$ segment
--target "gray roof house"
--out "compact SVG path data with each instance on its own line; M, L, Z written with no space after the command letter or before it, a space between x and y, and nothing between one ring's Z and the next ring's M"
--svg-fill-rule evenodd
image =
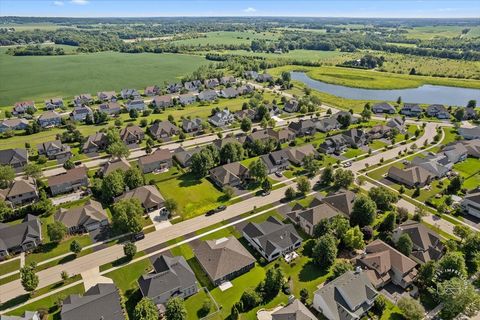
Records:
M210 170L210 179L218 186L222 188L226 186L236 187L242 184L248 177L248 168L243 165L239 162L233 162L214 168Z
M129 111L133 110L142 111L146 109L146 106L143 100L143 99L138 98L133 100L128 100L125 104L127 110Z
M202 82L199 80L192 80L194 81L189 81L184 83L184 88L189 91L198 91L201 86L202 86Z
M273 216L269 216L266 221L259 223L250 222L243 228L242 233L244 237L267 261L271 261L277 258L295 250L301 246L302 239L298 234L292 224L285 224L278 220Z
M283 109L284 111L289 113L298 112L299 108L299 104L297 100L292 99L286 102Z
M400 113L401 114L412 117L417 117L421 115L423 111L423 110L418 104L404 103L403 107L401 108Z
M57 212L54 216L55 220L60 222L67 227L70 233L88 232L96 230L109 224L107 213L99 202L92 200L88 200L83 206L66 209L67 208L59 208Z
M83 153L92 153L101 151L107 148L108 143L106 134L103 132L98 132L98 133L91 135L87 138L87 141L83 144L82 149Z
M398 129L399 132L404 133L405 131L405 122L402 118L397 116L398 117L391 118L388 120L386 125L391 128L394 129L394 128Z
M250 70L251 71L244 71L243 76L248 79L251 79L256 80L258 76L258 72Z
M89 116L93 117L93 112L91 108L85 105L83 105L74 108L70 115L71 119L75 121L85 121L88 115Z
M193 249L196 258L211 281L216 287L226 281L230 281L238 276L247 272L253 268L256 260L242 244L234 237L230 236L231 237L212 240L200 241Z
M98 110L101 112L103 112L109 115L113 115L118 114L121 112L121 107L119 103L115 102L107 102L99 105Z
M232 87L228 87L228 88L223 89L219 92L219 96L223 97L224 98L234 98L238 96L239 94L239 93L236 88Z
M319 198L317 197L313 200L310 206L319 204L323 202L328 204L334 208L342 212L344 215L349 216L351 215L353 209L353 205L356 198L356 194L350 190L344 189L337 190L339 191L329 193L327 196Z
M125 172L131 168L131 164L124 158L113 158L115 159L111 159L102 166L98 171L99 176L101 177L105 177L112 173L113 172L119 170L123 172Z
M190 149L185 149L182 147L177 148L174 152L174 155L173 155L175 159L181 166L185 168L190 166L191 164L191 157L196 153L201 152L202 148L197 146L197 147Z
M153 263L154 271L148 274L141 276L138 281L142 295L151 299L156 305L165 304L170 298L177 297L184 299L197 293L198 291L195 275L183 256L170 257L165 255L160 255Z
M329 204L325 202L322 202L309 208L299 210L295 210L287 214L288 218L298 225L308 234L312 236L313 235L315 226L321 221L325 219L329 219L335 216L339 215L348 217L342 212Z
M330 131L337 130L340 128L340 124L335 117L331 117L322 119L316 121L315 124L316 130L325 133Z
M269 174L274 173L278 171L282 171L287 169L289 165L289 158L285 150L277 150L279 151L275 151L268 153L270 154L261 155L260 158L262 160L266 167Z
M57 108L62 108L64 105L63 99L61 98L50 98L52 99L45 100L45 108L48 110L53 110Z
M477 127L469 128L459 128L458 131L459 135L460 135L465 139L469 140L476 139L480 139L480 126L475 126Z
M156 96L152 99L152 105L156 108L163 108L170 107L174 105L174 96L170 94L166 95Z
M222 127L228 125L234 121L234 115L227 109L225 109L219 112L209 118L208 121L212 124L217 127Z
M436 178L440 178L446 176L453 166L453 163L449 161L448 157L441 154L433 156L428 156L424 158L420 157L415 157L411 162L410 166L419 166L430 172L432 177Z
M449 119L450 117L450 115L448 111L444 105L438 104L431 104L433 105L429 105L426 110L426 113L428 116L435 117L439 119Z
M66 159L71 158L72 154L70 146L64 144L59 140L54 140L56 141L51 141L38 144L37 146L38 154L41 155L45 155L50 159Z
M158 139L162 139L169 138L173 136L178 134L180 131L180 129L169 121L162 121L160 122L156 122L148 129L150 133L154 138Z
M195 103L197 100L197 96L195 93L189 92L191 93L187 93L179 95L178 98L179 103L184 106L187 105Z
M60 114L55 111L50 110L44 112L39 116L38 121L39 125L44 128L49 127L53 127L61 125L62 119Z
M223 85L234 84L238 81L237 80L234 76L228 75L230 76L224 76L220 78L220 83Z
M319 146L319 150L324 153L329 154L336 153L334 154L339 154L343 152L347 149L347 144L342 134L337 134L326 138L324 142L322 142Z
M172 83L167 85L167 90L169 93L173 93L178 92L182 90L183 86L181 83Z
M276 311L271 314L272 320L317 320L317 317L301 302L297 299L292 300L294 301L290 301L287 305Z
M17 148L15 149L8 149L0 150L0 165L9 165L15 169L17 171L23 169L23 168L28 162L28 153L26 149L22 148Z
M172 165L172 154L169 149L163 149L159 148L152 153L146 155L139 158L138 161L139 166L143 173L148 173L156 171L162 171L171 167Z
M392 166L387 173L387 177L397 182L405 185L411 188L416 187L422 187L430 183L433 178L432 173L423 168L419 166L412 166L408 168L403 169Z
M156 85L153 86L149 86L145 88L144 93L145 96L154 96L160 93L160 88Z
M14 180L12 184L8 188L4 189L0 189L0 200L3 200L12 206L12 207L19 206L34 202L39 198L36 182L33 178L27 178L29 179Z
M83 320L90 319L113 320L125 320L125 316L122 308L120 295L116 285L109 283L99 283L87 290L83 296L77 294L73 294L67 297L63 302L61 312L61 320Z
M286 149L286 152L290 162L294 164L298 165L302 164L303 160L306 156L312 156L316 157L320 154L315 149L312 144L308 144L300 146L292 147Z
M21 118L12 118L10 119L5 119L0 121L0 133L2 133L11 130L22 130L26 129L29 124L28 120Z
M134 98L135 99L140 97L140 93L135 89L122 89L120 93L122 99L130 99Z
M54 176L48 177L48 185L50 189L52 195L55 196L59 194L66 193L78 190L84 187L88 187L89 182L87 173L88 169L84 166L83 166L68 170L64 173Z
M216 99L217 99L217 92L214 90L205 90L201 92L200 92L198 96L198 99L201 101L212 101Z
M210 79L205 79L203 83L204 83L205 88L209 88L209 89L217 87L220 83L218 79L216 78L212 78Z
M38 311L25 311L23 315L24 316L14 316L4 315L0 315L0 320L42 320Z
M100 101L109 101L116 100L116 97L117 95L115 91L104 91L102 92L97 92L97 96Z
M365 145L368 141L368 137L366 133L362 130L360 129L354 128L346 131L341 134L342 136L345 140L348 145L353 148L359 147Z
M202 131L203 129L203 124L202 126L203 121L201 118L197 118L191 119L186 118L182 119L182 127L184 131L188 133L193 132Z
M445 155L450 163L456 163L464 160L468 157L469 153L469 149L467 149L468 143L469 141L458 141L444 147L442 150L443 155ZM472 141L476 141L480 142L479 140L469 140ZM472 153L471 156L475 156Z
M161 210L164 206L165 201L163 197L158 190L155 185L145 185L147 186L142 186L131 190L126 192L122 195L116 198L120 200L125 199L135 199L139 200L143 208L148 212L156 210Z
M248 84L237 87L237 90L240 95L244 95L247 94L252 93L255 89L252 85Z
M313 120L309 119L304 119L306 120L300 120L295 122L291 122L288 126L288 128L292 131L298 136L309 135L313 135L316 131L316 124Z
M20 102L16 102L12 111L12 114L15 115L22 115L26 113L28 109L32 109L33 111L37 111L34 101L24 101Z
M267 73L262 73L264 74L258 74L257 79L256 77L256 81L261 82L268 82L273 80L273 77L271 75Z
M27 214L22 223L12 225L0 223L0 261L10 254L14 254L35 249L42 241L41 223L39 218L33 215Z
M89 105L93 103L94 101L94 100L91 94L85 93L87 94L81 94L77 96L74 97L74 105L76 106Z
M476 191L478 192L474 192L466 194L461 202L462 209L468 214L473 216L477 218L480 218L480 192Z
M355 271L348 271L325 285L314 293L313 306L318 312L322 313L325 318L329 320L349 320L360 319L373 305L378 293L370 281L366 273L360 270Z
M129 125L125 127L120 131L120 137L123 142L127 145L135 144L139 144L144 139L145 135L144 131L138 126L136 125Z
M390 104L386 102L376 103L372 108L372 111L375 113L385 113L392 114L396 113L396 109Z

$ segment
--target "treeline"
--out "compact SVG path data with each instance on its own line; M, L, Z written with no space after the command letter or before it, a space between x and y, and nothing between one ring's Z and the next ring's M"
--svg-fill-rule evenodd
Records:
M11 55L18 56L46 56L61 55L65 55L65 51L61 48L55 48L51 46L28 45L28 46L9 48L6 53Z

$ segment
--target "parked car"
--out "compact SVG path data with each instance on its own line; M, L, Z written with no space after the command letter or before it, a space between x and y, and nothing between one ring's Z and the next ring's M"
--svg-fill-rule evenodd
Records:
M279 177L279 178L283 176L281 172L277 171L276 173L275 171L275 176Z
M141 231L132 235L132 241L137 241L141 240L145 238L145 235L143 231Z
M205 215L206 216L210 216L216 213L216 211L212 209L212 210L207 211Z
M260 194L263 196L267 196L270 195L270 191L264 191Z
M351 161L348 161L344 163L343 166L345 168L349 167L353 164L352 163Z
M226 207L227 206L224 205L220 206L216 208L216 212L224 211L226 208Z

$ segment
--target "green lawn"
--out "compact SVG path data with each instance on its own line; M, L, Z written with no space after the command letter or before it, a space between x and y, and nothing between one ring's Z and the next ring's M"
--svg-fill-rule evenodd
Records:
M454 170L458 172L464 179L463 187L469 190L473 189L480 186L480 159L471 158L467 158L466 160L458 163L454 165Z
M369 147L373 150L377 150L383 148L388 145L384 141L378 140L373 140L369 145Z
M15 259L15 260L5 262L1 264L0 265L0 275L4 275L15 271L19 270L20 266L20 261L19 259Z
M341 155L344 156L344 157L350 159L361 155L366 153L361 149L358 149L348 148L346 152Z
M187 319L194 320L202 318L210 314L210 318L212 313L216 311L215 303L208 293L203 289L199 289L198 293L190 297L185 300L185 305L187 312ZM202 307L205 301L210 301L211 307L210 312L206 314L202 313ZM215 319L218 318L220 319L220 317L215 317Z
M174 44L179 45L205 46L210 45L231 45L246 44L250 44L252 40L257 39L270 40L274 40L278 38L278 35L270 32L263 32L247 31L243 32L237 31L220 31L216 32L209 32L202 34L197 38L186 39L173 41Z

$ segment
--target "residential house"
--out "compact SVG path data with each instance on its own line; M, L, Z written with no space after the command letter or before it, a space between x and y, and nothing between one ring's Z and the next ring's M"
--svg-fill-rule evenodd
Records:
M23 315L21 316L14 316L4 315L0 315L0 320L42 320L40 313L37 311L24 311Z
M393 129L397 129L400 133L406 133L405 122L401 117L393 117L395 118L390 118L387 122L387 126Z
M119 103L115 102L107 102L99 105L98 110L109 115L116 115L120 113L121 111L121 107Z
M29 109L35 112L37 111L34 101L23 101L21 102L16 102L12 111L12 114L16 116L22 115L26 114Z
M394 248L379 239L377 239L367 245L363 254L360 255L356 260L357 265L364 269L373 286L377 289L379 289L390 283L399 286L403 289L412 286L418 272L416 268L417 263Z
M237 97L239 94L239 93L236 88L232 87L228 87L223 89L219 92L219 96L223 97L228 99Z
M212 124L217 127L222 127L231 124L234 120L234 115L228 109L224 109L224 110L218 112L213 116L210 117L208 121Z
M2 200L13 207L22 206L34 202L38 200L39 196L35 180L31 178L27 178L29 179L14 180L8 188L4 189L0 189L0 200Z
M0 133L6 132L12 130L23 130L27 128L29 124L28 120L21 118L12 118L10 119L5 119L0 121Z
M255 80L259 82L269 82L273 81L273 77L270 74L266 73L262 73L264 74L259 74L256 78Z
M398 183L403 184L410 188L418 187L422 187L430 183L433 178L432 173L419 166L413 166L403 169L398 168L394 166L389 168L387 176L388 178L393 180Z
M130 99L139 99L140 97L140 93L135 89L122 89L120 93L121 97L125 100Z
M217 92L214 90L205 90L201 92L200 92L198 96L198 99L201 101L215 101L213 100L217 99Z
M64 144L59 140L54 140L56 141L51 141L38 144L37 146L38 154L41 155L45 155L50 159L66 159L71 158L72 154L70 146Z
M319 146L319 150L324 153L329 154L334 154L339 155L347 149L347 145L345 140L341 134L337 134L326 138L324 142L322 142Z
M276 131L272 129L271 129L268 131L270 136L272 137L280 143L285 143L294 140L296 136L295 133L288 128L283 128Z
M476 108L465 107L464 111L464 115L463 120L477 120L479 116L479 113L474 109Z
M234 116L237 120L242 121L242 120L247 118L253 121L254 121L257 115L257 112L253 109L251 109L247 108L249 109L244 109L234 112Z
M108 140L106 134L103 132L98 132L98 133L91 135L87 138L87 141L83 144L82 149L83 153L94 153L105 150L106 149L108 144Z
M146 108L146 106L143 100L141 99L135 99L133 100L128 100L125 105L128 111L134 110L141 111L145 110Z
M392 128L386 125L380 124L372 127L368 132L369 139L373 140L378 139L387 138L389 135L392 129Z
M332 115L338 122L341 117L343 118L348 117L350 120L350 124L354 124L358 122L360 119L361 118L349 112L345 111L340 111Z
M312 205L308 208L298 210L294 210L287 214L288 218L301 227L303 231L304 231L311 236L313 236L315 226L321 221L325 219L329 219L333 217L338 215L347 217L343 212L335 208L329 204L325 202L320 202L322 203Z
M110 160L106 163L99 169L98 174L101 177L105 177L112 173L113 172L119 170L123 172L127 171L131 168L131 164L124 158L116 158Z
M167 91L170 93L175 93L181 91L183 89L183 85L180 83L172 83L167 85Z
M444 147L442 150L442 154L448 159L448 162L453 164L459 162L463 161L468 157L469 153L469 149L467 149L467 144L462 143L465 142L469 142L467 141L458 141ZM480 140L470 140L473 141L479 141L480 143Z
M217 286L224 282L229 281L251 270L255 264L255 258L242 245L234 236L229 236L231 237L212 240L199 241L199 243L193 247L194 254L199 263L213 284Z
M292 99L290 100L285 102L284 106L283 111L290 113L298 112L299 110L299 104L297 100Z
M449 119L450 117L450 115L448 111L444 105L438 104L431 104L433 105L429 105L426 110L426 114L431 117L435 117L439 119Z
M240 86L237 88L237 92L240 94L238 95L244 95L252 93L255 89L252 85L248 84Z
M301 302L297 299L290 301L290 298L287 305L275 311L271 315L271 319L274 320L317 320L317 317Z
M375 113L383 113L392 114L396 113L396 109L390 104L386 102L381 102L383 103L379 103L375 104L372 108L372 111Z
M261 155L260 158L263 162L269 174L270 174L288 169L289 163L288 156L285 150L278 150L265 155Z
M225 138L219 139L214 140L212 143L218 150L221 150L226 144L231 143L240 143L240 141L236 138L232 136L226 136Z
M0 165L8 165L12 167L17 171L23 169L23 168L28 162L28 153L26 149L21 148L17 148L15 149L8 149L0 150Z
M115 91L104 91L103 92L99 92L98 91L97 96L100 101L116 101L116 99L117 95Z
M315 121L315 129L318 131L325 133L330 131L337 130L340 128L340 124L335 117L331 117L322 119Z
M189 119L187 118L183 118L182 121L182 127L184 131L184 132L189 133L194 132L198 132L203 130L203 120L200 118Z
M174 104L174 96L170 94L169 95L155 96L152 101L152 104L154 108L161 108L172 107Z
M293 251L299 248L302 242L302 238L298 234L292 224L285 224L278 220L273 216L269 216L264 222L260 223L249 222L242 230L243 237L269 262L277 258Z
M453 166L453 163L449 161L448 157L441 154L433 156L430 155L423 158L421 157L415 157L411 162L410 166L417 166L421 167L431 173L431 178L441 178L447 175L450 171Z
M300 120L296 122L291 122L288 126L288 128L292 131L298 136L311 135L315 134L316 130L316 124L313 120L309 119L304 119L306 120Z
M30 214L27 214L22 222L17 224L10 224L0 223L0 261L10 255L33 250L42 243L42 226L39 218Z
M359 270L355 271L348 271L314 292L313 306L318 312L322 313L325 318L329 320L350 320L359 319L363 317L373 305L378 293L370 281L366 273Z
M262 129L256 130L255 128L253 132L252 132L246 136L245 141L246 143L251 144L255 143L255 141L259 141L263 143L264 143L270 140L275 140L275 143L277 143L276 136L273 129L269 128L266 129Z
M248 168L243 165L239 162L233 162L214 168L210 170L210 177L214 183L218 186L222 188L226 186L236 187L242 184L248 177Z
M158 148L157 150L150 154L140 157L138 161L139 166L143 173L148 173L156 171L162 171L171 167L172 165L172 154L169 149L164 149Z
M159 94L160 92L160 88L158 86L154 85L155 86L149 86L145 88L144 93L145 96L155 96Z
M198 91L202 85L202 82L199 80L192 80L194 81L189 81L184 83L184 88L189 91Z
M99 283L88 289L83 296L76 294L72 294L65 299L62 304L60 316L62 320L77 320L90 319L113 320L125 320L125 315L122 306L122 299L116 286L112 283Z
M342 212L345 216L350 217L353 210L353 205L355 201L356 197L355 193L347 189L343 189L337 190L339 191L329 193L328 195L324 197L319 194L314 199L310 205L311 208L322 203L327 203L332 207Z
M441 258L445 250L444 246L439 235L421 223L414 221L407 221L395 229L392 236L393 242L396 243L402 234L408 234L413 244L413 249L409 257L421 264L423 264L431 260L437 260Z
M205 79L204 82L204 87L210 89L217 87L220 83L218 79L217 78L213 78L211 79Z
M243 74L243 75L245 78L250 79L256 80L258 77L258 72L254 71L245 71Z
M416 117L420 116L422 114L423 110L418 104L406 103L405 103L402 108L401 107L400 114L406 115L404 116Z
M85 105L89 105L93 103L94 101L92 95L87 93L88 94L81 94L77 96L74 97L74 104L77 108L78 107Z
M474 192L466 194L461 202L461 206L464 211L468 214L477 218L480 218L480 191L474 191Z
M180 104L184 106L195 103L197 100L197 95L193 93L188 93L179 95L178 100Z
M468 140L476 139L480 139L480 126L475 126L477 127L469 128L459 128L458 131L459 135Z
M93 113L91 108L85 105L82 106L74 107L73 111L71 112L70 116L73 121L85 121L88 116L90 116L92 120L93 118Z
M81 166L73 169L68 170L64 173L54 176L48 177L48 185L50 189L52 195L55 196L59 194L66 193L78 190L82 188L88 187L89 183L88 175L87 174L88 170L85 166Z
M156 139L163 139L170 138L175 135L179 134L180 130L177 126L168 121L161 121L159 122L154 122L154 124L148 129L151 135Z
M178 163L183 167L185 168L190 166L191 164L191 157L196 153L201 152L202 148L197 146L197 147L190 149L185 149L182 147L177 148L174 152L173 156Z
M292 147L291 147L285 150L289 159L289 161L296 165L300 165L304 162L303 161L306 156L312 156L315 158L317 158L319 154L315 149L312 144L308 144L300 146Z
M125 127L120 131L120 137L123 142L127 145L135 144L139 144L144 139L145 135L144 131L138 126L136 125L129 125Z
M61 125L62 121L61 115L55 111L46 111L41 114L38 119L39 124L42 128L53 127Z
M224 76L220 78L220 83L223 85L235 84L237 81L237 80L234 76L228 75L230 76Z
M352 148L357 148L366 145L368 142L368 136L363 130L355 128L342 132L341 134L346 143Z
M54 110L58 108L62 108L64 107L64 103L62 98L50 98L52 99L45 100L45 109L50 110Z
M68 208L59 208L54 217L55 220L60 222L67 227L69 234L90 232L108 225L109 223L107 213L99 202L90 199L81 206L67 209Z
M117 200L129 199L137 199L146 211L146 212L150 212L155 210L159 210L164 211L164 206L165 200L158 190L155 185L145 185L147 186L142 186L131 190L126 192L122 195L117 198Z
M170 298L177 297L185 299L197 293L198 291L197 280L196 282L195 274L183 256L176 256L172 257L161 254L153 263L154 270L151 273L141 276L138 281L139 287L143 297L147 297L151 299L155 305L166 304Z

